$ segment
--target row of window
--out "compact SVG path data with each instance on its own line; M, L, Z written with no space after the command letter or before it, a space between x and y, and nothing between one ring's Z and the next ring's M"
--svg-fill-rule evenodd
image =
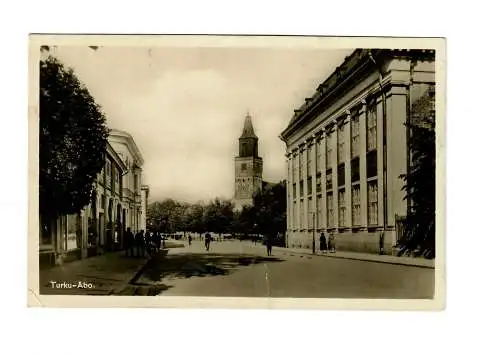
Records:
M367 154L367 159L371 152L376 151L377 147L377 117L376 106L371 106L368 110L367 115L367 119L362 121L366 126L366 151L362 154ZM312 165L312 158L313 154L312 147L309 147L301 152L291 160L293 178L295 179L298 169L298 175L302 178L305 167L307 176L313 176ZM355 161L362 153L360 147L360 111L353 113L351 120L350 143L350 157L351 161ZM326 151L326 162L323 155L323 148L320 144L316 150L316 173L320 173L325 162L326 169L332 168L332 160L333 149L330 135L325 139ZM337 161L339 166L346 163L347 159L347 133L346 124L341 123L338 128L337 151Z
M352 196L351 201L351 207L346 204L345 188L338 190L338 205L334 206L333 192L327 193L327 205L326 216L322 208L322 195L317 195L315 209L315 213L308 213L307 220L307 225L305 224L304 213L304 200L296 201L293 202L292 220L292 228L296 229L313 228L314 226L321 227L333 228L334 224L334 212L338 211L338 227L344 228L349 226L347 213L349 208L351 208L351 226L358 227L362 225L362 220L361 203L367 203L367 220L368 226L376 226L378 223L378 189L377 180L368 181L368 192L367 201L362 201L361 197L359 184L352 187L351 192ZM310 196L307 200L307 205L308 211L313 211L313 200Z

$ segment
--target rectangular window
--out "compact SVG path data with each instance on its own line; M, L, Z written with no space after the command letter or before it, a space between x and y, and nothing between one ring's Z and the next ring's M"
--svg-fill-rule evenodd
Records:
M360 179L360 161L359 157L356 157L351 160L351 182L358 182Z
M377 176L377 150L373 150L368 153L367 154L367 178L369 178Z
M331 169L327 171L326 176L326 189L327 191L332 189L333 187L332 175L332 171Z
M357 185L352 187L352 222L354 226L360 226L361 224L361 204L360 191L360 187L361 186Z
M242 171L246 171L247 169L247 164L246 163L242 163L241 168Z
M339 127L338 134L338 162L339 164L344 162L345 160L345 125L343 124Z
M316 203L317 219L317 223L316 227L318 228L322 226L323 220L322 201L321 195L317 195Z
M305 154L306 154L305 150L299 153L299 175L301 179L303 175L303 170L305 166Z
M338 194L339 214L339 227L345 227L346 225L346 214L345 195L345 189L340 189Z
M302 179L299 184L300 196L301 197L305 196L304 195L304 184Z
M300 201L300 212L298 218L300 228L303 229L305 228L304 209L304 202L302 198Z
M327 224L328 228L334 227L333 226L334 210L333 197L333 193L329 193L327 196Z
M316 173L317 173L321 172L323 165L323 155L322 153L323 147L321 142L318 142L316 146Z
M371 181L369 182L368 183L368 209L369 221L369 225L377 225L378 223L378 188L377 181Z
M310 146L307 150L307 176L311 176L312 174L312 149Z
M357 112L353 117L351 121L351 158L353 158L359 156L360 142L360 135L359 120L359 116Z
M292 226L294 229L297 228L298 213L297 208L297 203L295 200L293 203L293 224Z
M316 192L319 193L320 193L322 189L321 188L321 174L318 174L316 177Z
M344 186L345 184L345 164L343 163L338 166L338 186Z
M293 187L293 198L295 199L297 196L296 189L296 185L294 182Z
M307 195L311 195L312 193L312 177L308 177L307 182Z
M367 150L368 152L377 148L377 115L376 110L377 106L374 104L368 109L367 116Z
M327 135L325 139L326 149L326 169L328 169L332 168L332 153L333 149L331 141L331 135Z
M309 198L308 201L308 228L313 228L314 214L312 202L312 198Z

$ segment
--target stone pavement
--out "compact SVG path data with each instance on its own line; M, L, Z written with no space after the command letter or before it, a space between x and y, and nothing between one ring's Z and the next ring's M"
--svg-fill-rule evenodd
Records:
M323 252L318 249L316 251L316 256L329 257L375 262L402 265L421 267L428 268L434 268L436 263L432 260L421 258L406 257L402 256L401 257L389 255L382 255L366 253L342 251L330 252ZM312 249L298 248L291 248L273 247L273 251L287 252L291 254L303 254L312 255Z
M40 270L40 294L45 295L104 295L117 294L129 284L147 263L150 258L138 258L126 257L124 252L120 251L83 259L67 263L59 266L44 270Z

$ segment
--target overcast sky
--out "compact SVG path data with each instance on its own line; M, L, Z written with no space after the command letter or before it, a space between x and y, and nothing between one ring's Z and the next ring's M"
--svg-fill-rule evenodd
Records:
M102 47L94 51L85 46L75 47L57 47L54 53L65 65L72 67L79 78L102 107L107 117L109 127L127 131L133 136L144 158L144 182L150 186L150 199L154 201L168 197L189 202L210 199L216 197L232 198L234 189L234 157L237 153L239 138L247 109L251 115L255 131L259 138L259 152L264 161L263 180L278 181L286 176L285 145L278 137L293 116L293 110L301 105L306 97L312 95L317 87L343 60L353 50L295 49L178 48Z

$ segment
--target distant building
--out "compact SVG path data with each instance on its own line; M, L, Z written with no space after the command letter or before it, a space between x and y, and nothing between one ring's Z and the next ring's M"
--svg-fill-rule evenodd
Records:
M149 194L149 186L146 185L142 185L141 190L141 210L139 226L139 230L143 230L146 231L147 227L147 210Z
M397 243L396 225L398 217L407 215L407 203L403 189L404 181L398 177L407 172L410 159L408 145L410 133L405 124L410 119L416 119L424 104L432 112L434 99L435 75L435 53L431 50L379 50L357 49L318 87L315 94L298 109L281 136L287 147L288 175L287 182L287 226L288 244L292 247L311 247L314 234L318 239L321 232L334 237L336 246L339 250L378 252L381 242L387 252Z
M254 131L250 115L248 113L245 118L243 132L239 139L239 153L235 160L235 188L234 201L236 209L241 209L246 205L252 205L253 201L253 195L262 188L262 182L263 160L258 154L258 138Z
M142 200L141 194L142 180L142 167L144 163L143 157L132 136L126 132L115 129L111 131L108 139L125 164L126 170L123 177L123 212L124 224L131 229L132 233L137 233L140 229L142 210L141 204Z

